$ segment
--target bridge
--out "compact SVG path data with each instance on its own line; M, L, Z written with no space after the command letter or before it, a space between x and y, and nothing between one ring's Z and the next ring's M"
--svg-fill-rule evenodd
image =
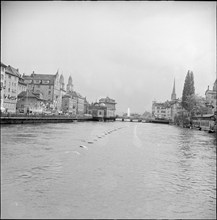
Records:
M116 119L116 121L131 122L146 122L146 119L141 118L129 117L116 117L115 121Z
M143 118L129 117L116 117L115 119L116 121L131 122L136 122L151 123L156 123L169 124L170 121L166 119L147 119Z

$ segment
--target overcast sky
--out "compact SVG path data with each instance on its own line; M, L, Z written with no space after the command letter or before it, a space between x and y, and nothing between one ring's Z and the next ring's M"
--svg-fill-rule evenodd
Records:
M146 110L151 111L152 100L161 101L170 100L174 78L176 82L176 91L177 97L181 97L185 78L188 70L193 70L194 76L196 93L203 96L208 85L212 88L216 75L216 2L170 2L131 1L109 2L105 1L97 2L79 1L75 2L63 1L54 2L50 1L44 2L30 2L1 2L1 62L19 69L20 73L32 74L33 70L37 73L55 74L58 68L64 76L66 85L70 74L72 77L75 90L87 97L87 100L91 102L107 96L116 100L117 104L117 113L127 112L128 106L132 112L142 113Z

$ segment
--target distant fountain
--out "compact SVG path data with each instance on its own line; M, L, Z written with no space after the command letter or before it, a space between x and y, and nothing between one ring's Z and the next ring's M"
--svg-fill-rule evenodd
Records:
M130 108L128 108L127 113L127 117L130 117Z

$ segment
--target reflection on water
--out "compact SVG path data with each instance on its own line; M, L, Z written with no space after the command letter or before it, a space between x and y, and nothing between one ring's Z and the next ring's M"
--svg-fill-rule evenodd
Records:
M1 130L1 165L2 177L1 181L2 197L2 218L139 218L193 218L216 219L216 139L214 135L199 131L179 128L174 126L142 123L118 122L100 123L86 122L84 123L17 125L3 126Z

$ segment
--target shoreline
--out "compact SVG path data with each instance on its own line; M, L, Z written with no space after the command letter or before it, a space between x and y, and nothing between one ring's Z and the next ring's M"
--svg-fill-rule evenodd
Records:
M11 116L1 117L0 120L0 124L27 124L46 123L72 123L78 121L90 121L93 119L90 117L81 116L79 117L61 116L40 116L33 115L29 116Z

